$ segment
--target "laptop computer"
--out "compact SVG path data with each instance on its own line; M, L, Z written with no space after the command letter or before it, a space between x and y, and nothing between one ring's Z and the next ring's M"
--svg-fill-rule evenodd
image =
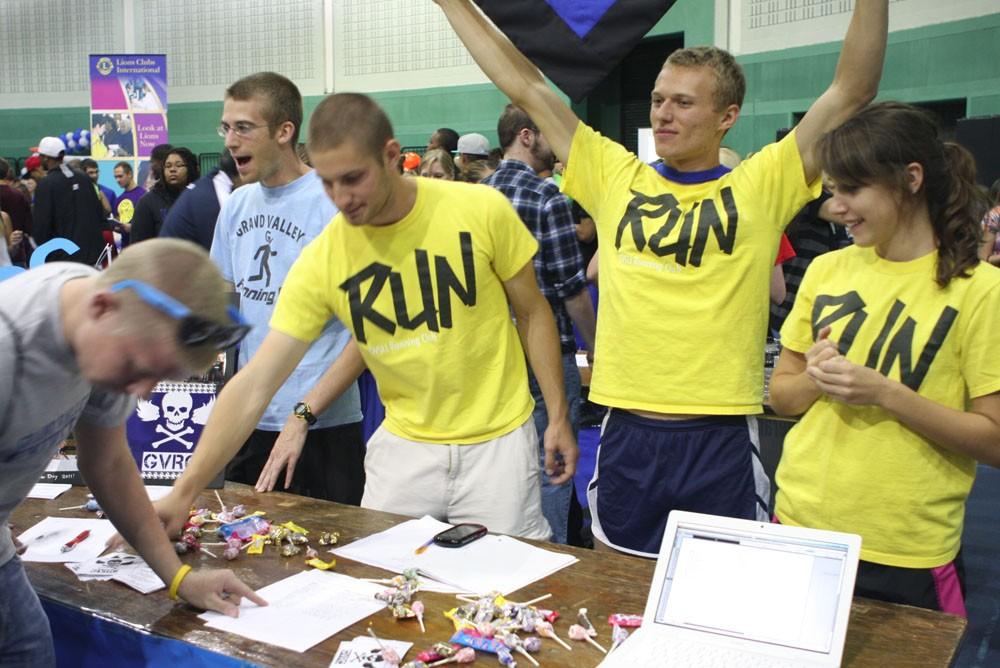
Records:
M688 668L719 666L788 666L833 667L841 663L861 544L861 536L678 511L673 511L669 516L641 626L601 663L601 668L684 666Z

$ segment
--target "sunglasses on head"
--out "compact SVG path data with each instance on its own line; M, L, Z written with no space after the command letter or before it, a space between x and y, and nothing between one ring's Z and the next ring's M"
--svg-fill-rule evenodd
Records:
M116 282L108 290L113 293L130 288L146 303L180 322L178 338L182 346L193 347L210 344L217 350L222 351L240 342L250 330L250 326L235 307L228 306L227 311L232 323L226 324L217 323L195 314L184 304L146 283L132 278Z

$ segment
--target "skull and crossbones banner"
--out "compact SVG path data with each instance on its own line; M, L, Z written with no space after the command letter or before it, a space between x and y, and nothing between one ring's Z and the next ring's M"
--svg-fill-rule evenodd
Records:
M129 419L126 426L127 437L131 451L142 476L147 483L158 484L171 484L183 471L193 452L214 404L217 389L215 384L190 382L161 382L156 386L148 399L139 399L135 412ZM222 474L211 485L222 487Z

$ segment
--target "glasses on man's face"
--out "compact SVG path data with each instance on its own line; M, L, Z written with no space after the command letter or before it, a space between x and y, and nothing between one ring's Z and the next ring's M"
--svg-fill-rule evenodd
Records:
M227 137L230 131L234 132L239 137L246 138L255 130L260 128L269 127L265 124L257 124L241 121L231 125L223 121L217 128L218 135L223 138Z
M144 282L133 279L125 279L112 285L108 290L112 293L131 288L143 301L181 323L177 338L183 346L192 347L210 344L217 350L222 351L238 343L244 338L251 328L236 308L230 306L226 308L232 323L228 324L217 323L195 314L186 306L168 295Z

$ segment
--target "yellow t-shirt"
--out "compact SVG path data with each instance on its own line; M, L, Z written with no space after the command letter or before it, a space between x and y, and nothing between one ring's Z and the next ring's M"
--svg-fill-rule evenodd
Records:
M526 422L532 410L524 355L502 285L530 262L538 246L504 195L490 187L418 178L416 204L402 220L389 226L351 226L340 213L302 253L285 279L270 326L303 341L314 341L332 314L345 323L359 345L363 359L376 380L386 411L385 428L402 438L431 443L478 443L504 434Z
M941 448L905 426L879 407L851 405L820 397L786 436L777 475L776 515L783 523L858 533L863 537L861 556L866 561L905 568L934 568L954 559L960 545L966 499L975 476L975 460ZM881 260L872 248L850 247L815 258L805 275L792 310L782 329L782 344L791 350L804 353L812 346L817 331L830 324L832 338L849 361L874 368L936 402L963 411L969 399L1000 391L1000 362L995 343L1000 326L1000 270L981 262L969 279L955 278L943 290L933 281L937 252L906 263Z
M625 149L581 123L574 135L563 186L595 219L599 242L599 284L601 299L598 315L596 349L590 400L607 406L673 413L740 415L761 412L763 384L763 348L766 337L770 279L782 230L804 204L819 195L819 182L807 185L793 132L777 144L770 145L720 178L693 185L669 181Z

